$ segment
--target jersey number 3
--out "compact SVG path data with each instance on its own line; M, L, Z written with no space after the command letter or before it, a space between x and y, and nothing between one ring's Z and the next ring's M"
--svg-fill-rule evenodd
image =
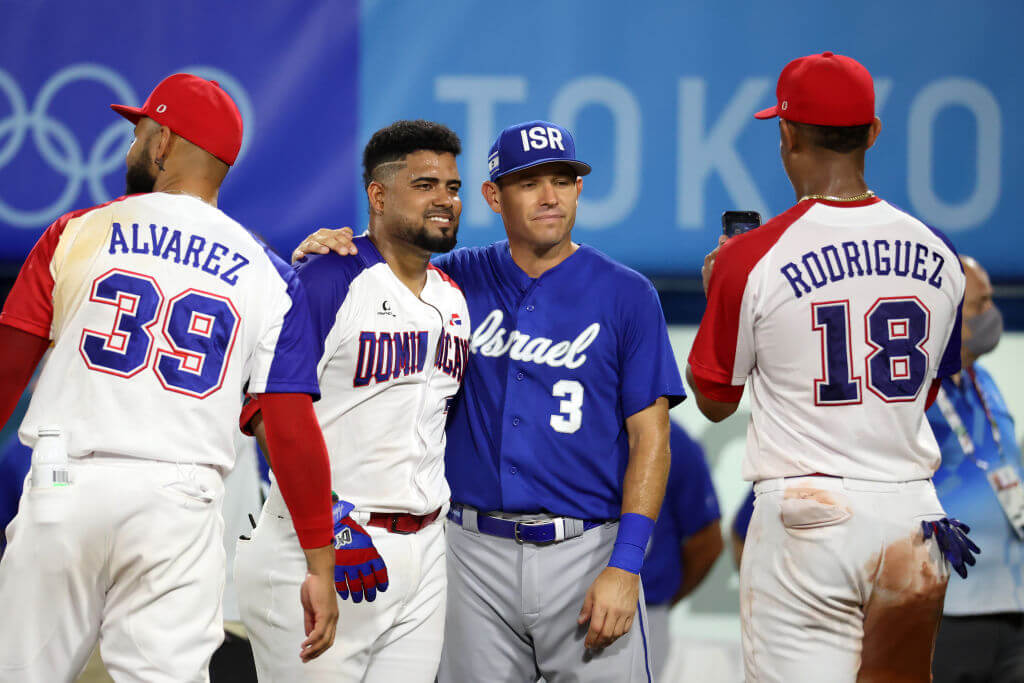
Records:
M885 402L908 402L916 399L928 373L929 358L923 344L929 339L930 315L926 306L916 297L878 298L864 315L865 341L870 350L865 360L868 389ZM814 382L815 405L826 406L857 404L862 402L862 377L854 374L853 352L850 331L850 306L848 300L812 304L812 326L821 336L822 360L822 377Z
M240 317L228 298L190 288L172 297L164 308L165 298L156 281L150 276L114 269L94 280L89 301L115 307L116 311L112 328L109 332L85 329L80 340L80 351L87 366L92 370L127 378L133 377L152 363L154 372L165 390L202 399L216 392L222 385L239 326ZM161 330L168 347L158 349L153 360L154 335L153 328L162 321Z
M549 423L555 431L566 434L574 433L580 429L582 422L582 407L584 395L584 387L576 380L559 380L553 385L552 392L553 397L562 399L559 404L559 412L550 416Z

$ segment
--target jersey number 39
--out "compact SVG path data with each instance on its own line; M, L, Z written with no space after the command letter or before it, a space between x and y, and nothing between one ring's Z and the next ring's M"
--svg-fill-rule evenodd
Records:
M926 306L916 297L878 298L864 314L865 342L869 350L863 364L869 390L884 402L908 402L916 399L928 373L929 358L924 346L930 334L930 314ZM848 300L812 303L812 326L821 336L822 362L822 377L814 381L814 399L817 406L828 406L858 404L862 402L862 377L855 374L852 339L850 333L850 304Z
M160 383L166 390L198 398L204 398L216 392L222 385L241 319L231 301L225 297L193 289L184 290L167 301L156 281L147 275L114 269L94 280L89 301L116 308L111 331L83 330L79 349L87 366L92 370L127 378L133 377L151 364ZM159 322L166 346L153 353L155 339L153 329Z

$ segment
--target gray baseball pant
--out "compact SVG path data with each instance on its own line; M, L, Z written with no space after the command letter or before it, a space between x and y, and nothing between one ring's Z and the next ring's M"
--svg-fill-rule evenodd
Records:
M448 520L448 603L444 645L438 677L439 683L533 683L542 676L549 683L651 683L652 678L647 618L641 586L636 616L629 632L601 651L591 653L583 647L588 625L576 625L587 589L607 565L617 533L617 521L591 529L576 538L548 544L524 543L467 530Z

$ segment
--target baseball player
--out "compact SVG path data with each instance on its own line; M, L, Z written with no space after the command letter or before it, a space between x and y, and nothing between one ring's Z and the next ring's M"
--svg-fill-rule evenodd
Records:
M309 636L287 656L295 660L316 658L332 643L336 618L327 457L309 397L318 395L310 320L303 292L291 270L216 206L218 188L241 147L242 121L233 101L215 82L179 73L159 83L142 107L111 106L135 124L135 139L127 156L127 195L107 204L63 215L46 230L29 255L0 315L0 421L6 421L44 350L54 343L19 431L21 440L37 449L16 518L7 529L8 546L0 565L0 681L70 681L79 673L98 638L107 669L116 681L206 681L209 658L222 639L221 598L225 570L220 509L224 476L234 465L233 424L241 407L243 384L263 398L270 455L304 549L307 577L300 590ZM298 604L299 589L281 599Z
M303 614L291 601L279 599L297 591L304 574L301 549L276 484L272 487L251 541L239 541L236 570L243 620L251 636L261 682L329 681L431 683L436 675L444 631L446 596L444 527L439 520L450 496L444 468L445 422L469 361L470 316L462 292L443 271L430 264L430 255L454 248L461 210L460 181L455 157L462 151L458 137L443 125L425 121L400 121L375 133L364 150L364 179L370 214L368 234L355 240L358 255L313 255L295 265L309 295L316 341L319 381L324 396L315 409L328 445L335 493L336 575L342 633L333 649L318 661L304 665L286 655L304 639Z
M449 420L446 470L453 501L447 524L449 598L439 682L534 681L541 675L551 683L573 680L616 682L652 680L639 570L664 493L669 465L667 409L685 397L656 290L645 277L570 239L583 179L591 167L577 159L570 131L546 121L530 121L504 129L489 154L490 179L481 186L486 201L502 218L508 239L484 248L458 249L434 262L463 287L475 325L464 387ZM298 251L351 251L346 231L318 231Z
M688 377L702 413L717 422L734 412L749 377L752 407L743 477L755 482L756 502L743 553L740 584L744 658L748 681L927 681L948 573L943 553L962 574L973 558L962 525L945 517L930 479L939 462L939 451L923 413L940 379L960 368L960 310L965 280L954 248L943 235L875 196L864 183L864 156L879 134L871 74L854 59L827 52L794 60L780 73L776 105L757 114L758 119L779 116L782 161L798 197L797 205L755 230L727 241L706 260L708 304L689 358Z

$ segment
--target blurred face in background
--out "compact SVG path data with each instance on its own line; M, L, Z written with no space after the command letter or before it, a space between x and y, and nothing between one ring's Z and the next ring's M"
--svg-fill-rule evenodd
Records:
M508 238L512 242L527 246L536 251L545 250L570 240L570 233L574 224L582 183L575 170L567 164L557 163L546 163L503 176L496 182L485 182L482 191L492 209L501 214Z
M391 236L433 253L446 253L455 247L462 206L460 195L461 182L455 157L452 153L440 153L428 150L421 150L409 154L402 161L383 164L378 177L368 188L371 205L379 214L379 227Z
M991 351L997 346L1003 330L1003 321L1001 313L993 301L993 289L987 272L971 257L964 256L960 258L964 268L966 283L962 313L963 317L961 358L962 365L966 368L973 364L980 356Z

